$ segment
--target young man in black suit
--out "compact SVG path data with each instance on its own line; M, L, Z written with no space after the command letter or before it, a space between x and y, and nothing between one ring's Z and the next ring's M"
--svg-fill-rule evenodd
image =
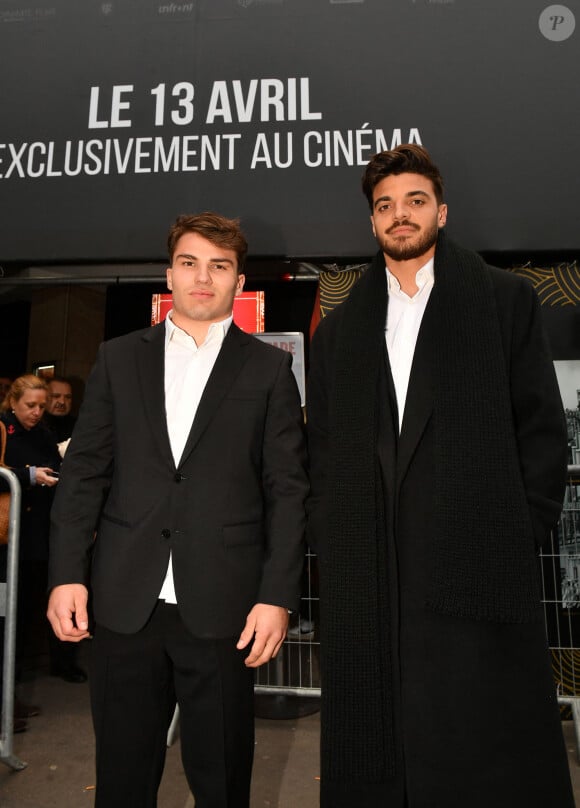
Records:
M49 618L58 637L76 642L88 636L86 605L90 578L95 622L91 692L96 739L98 808L148 808L155 805L164 762L166 735L176 701L180 707L182 757L185 771L198 808L248 808L253 746L253 670L278 654L288 628L288 609L297 608L303 552L304 501L307 491L300 402L289 355L246 335L232 321L233 299L243 290L246 241L236 221L210 213L180 217L170 231L167 280L174 306L165 323L103 344L88 382L85 397L64 463L52 516Z
M559 517L564 487L567 447L563 410L535 293L529 282L508 271L496 269L444 237L447 213L440 173L422 146L406 145L375 155L366 168L363 186L379 251L346 301L321 322L312 343L308 398L308 423L312 494L309 504L308 543L318 552L321 587L322 753L322 808L481 808L513 806L573 808L573 801L555 691L547 650L536 552Z

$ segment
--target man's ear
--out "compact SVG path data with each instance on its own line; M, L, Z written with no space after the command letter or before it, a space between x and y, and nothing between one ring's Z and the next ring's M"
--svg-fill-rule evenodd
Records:
M242 292L244 287L245 281L245 275L243 274L239 274L236 288L235 292L235 296L239 296Z

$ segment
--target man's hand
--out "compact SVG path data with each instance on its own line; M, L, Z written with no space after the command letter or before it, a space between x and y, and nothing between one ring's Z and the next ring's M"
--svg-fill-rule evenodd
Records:
M81 584L66 584L54 588L51 592L48 605L47 616L56 636L63 641L78 642L83 639L89 637L87 608L88 594L87 588Z
M258 603L252 609L247 617L246 624L237 644L237 649L242 649L248 646L253 638L253 645L250 653L244 662L247 667L256 668L264 664L276 656L285 638L288 627L289 617L287 609L277 606Z

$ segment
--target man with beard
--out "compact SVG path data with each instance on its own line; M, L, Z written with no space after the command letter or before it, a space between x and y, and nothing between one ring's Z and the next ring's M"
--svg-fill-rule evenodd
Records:
M323 320L312 342L308 400L308 422L312 491L309 503L308 543L318 552L320 568L322 705L322 808L435 808L574 805L546 642L540 597L537 551L559 517L566 469L566 437L564 416L535 293L528 282L511 273L487 266L479 256L454 244L444 234L447 212L440 173L423 147L408 144L373 156L362 180L380 250L344 304Z
M68 440L72 434L76 419L71 413L72 405L72 385L68 380L60 377L54 377L47 381L49 391L47 405L47 409L44 415L45 422L48 427L54 434L58 443Z

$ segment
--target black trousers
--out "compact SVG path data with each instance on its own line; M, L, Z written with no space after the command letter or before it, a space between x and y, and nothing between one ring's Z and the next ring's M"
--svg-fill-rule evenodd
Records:
M241 652L235 648L236 639L208 640L194 638L183 625L176 606L159 602L146 626L137 634L119 634L96 624L94 633L90 678L93 719L96 739L96 761L97 769L96 808L155 808L165 759L167 731L177 702L180 708L180 731L182 760L186 776L198 808L248 808L254 743L253 672L242 664L248 650Z

